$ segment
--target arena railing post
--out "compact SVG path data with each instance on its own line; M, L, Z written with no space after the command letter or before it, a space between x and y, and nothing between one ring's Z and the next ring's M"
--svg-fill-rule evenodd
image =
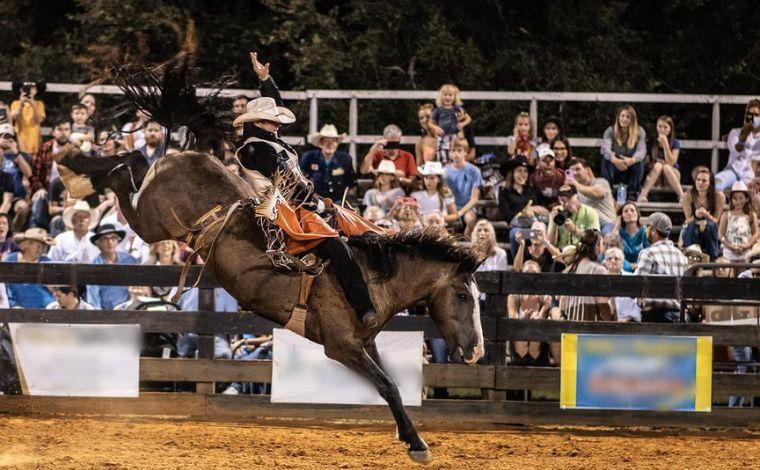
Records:
M494 367L494 387L498 382L499 369L506 365L506 353L505 342L499 340L499 321L506 310L506 301L507 297L503 292L503 276L499 276L498 293L486 293L485 306L485 314L491 321L493 328L486 329L484 340L486 344L487 357L487 364ZM482 399L494 401L503 401L506 397L503 391L500 391L493 388L481 389Z
M214 359L214 335L208 333L208 331L204 331L198 334L198 350L197 359ZM200 288L198 295L198 310L202 312L215 312L214 293L214 289L204 288ZM215 390L215 382L198 382L196 385L196 393L201 394L214 394Z

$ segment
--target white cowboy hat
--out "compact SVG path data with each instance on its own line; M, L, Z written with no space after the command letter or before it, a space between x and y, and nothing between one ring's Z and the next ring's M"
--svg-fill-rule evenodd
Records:
M321 147L321 140L324 138L334 138L338 140L339 145L346 136L346 133L339 134L335 125L329 124L325 124L318 132L312 135L308 139L311 144L317 147Z
M49 246L55 245L55 240L48 235L47 231L41 228L29 228L25 232L16 234L13 237L13 241L18 244L19 244L25 241L36 241L45 244Z
M394 163L390 160L385 159L381 160L377 168L371 171L375 174L392 174L398 176L404 176L404 172L400 170L396 169Z
M738 192L743 192L748 194L749 190L746 184L742 181L737 181L733 183L733 184L730 191L731 193Z
M560 254L553 256L553 259L560 261L564 264L567 264L570 260L575 254L577 250L576 245L566 245L562 250Z
M252 122L261 120L265 120L285 124L293 123L296 119L294 114L288 109L284 107L277 106L275 100L269 97L261 97L248 102L246 106L246 112L239 116L237 116L233 122L233 126L239 126L246 122Z
M427 161L420 167L418 167L418 173L423 176L433 175L437 175L439 176L444 175L445 171L440 161Z
M67 228L72 229L73 227L72 219L75 213L80 212L87 212L90 216L90 220L88 230L92 230L97 226L100 214L97 209L91 208L87 202L79 199L75 204L65 209L62 216L62 220Z

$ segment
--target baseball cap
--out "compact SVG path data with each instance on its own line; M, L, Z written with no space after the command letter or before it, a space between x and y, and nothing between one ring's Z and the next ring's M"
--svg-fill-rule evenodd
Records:
M646 224L659 232L663 234L670 234L672 227L672 222L669 216L662 212L653 212L647 219Z
M555 156L554 152L548 144L540 144L537 149L538 157L539 159L543 159L548 156L555 158Z
M558 192L558 196L570 197L576 194L577 194L577 189L575 186L567 185L563 185L559 188Z
M9 123L5 122L7 123L0 124L0 135L7 134L15 135L14 127Z

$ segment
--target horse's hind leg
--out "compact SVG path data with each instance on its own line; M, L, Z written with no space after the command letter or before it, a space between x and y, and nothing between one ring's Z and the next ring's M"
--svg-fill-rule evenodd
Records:
M340 362L371 381L375 386L381 396L388 404L396 421L399 439L409 445L408 452L411 459L420 463L427 463L432 459L427 445L417 432L411 420L404 409L398 387L373 357L379 360L374 342L367 350L352 347L344 349L340 348L337 357L329 354L327 346L325 349L328 356Z

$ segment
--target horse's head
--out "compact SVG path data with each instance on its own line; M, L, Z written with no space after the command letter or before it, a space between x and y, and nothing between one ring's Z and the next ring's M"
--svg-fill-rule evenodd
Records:
M479 294L472 273L453 273L442 276L433 288L429 303L429 314L437 325L448 345L451 357L454 362L465 362L469 364L473 364L484 355L484 341L480 317Z

